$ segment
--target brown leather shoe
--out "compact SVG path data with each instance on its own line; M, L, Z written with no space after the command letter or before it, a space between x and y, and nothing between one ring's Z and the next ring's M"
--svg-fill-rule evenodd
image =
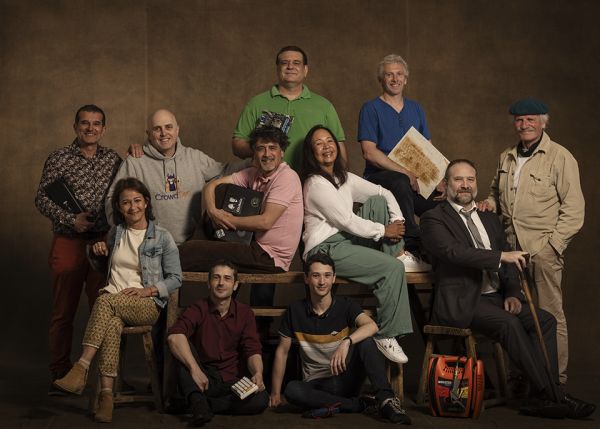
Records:
M79 395L83 392L87 380L88 370L84 367L78 362L76 362L68 373L63 377L59 379L55 380L53 384L61 390Z
M113 404L113 393L110 391L101 391L99 395L99 401L97 410L95 416L95 421L100 422L108 423L112 422Z

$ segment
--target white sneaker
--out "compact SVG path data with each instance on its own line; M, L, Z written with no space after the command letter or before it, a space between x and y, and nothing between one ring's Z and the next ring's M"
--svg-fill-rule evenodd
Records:
M408 362L408 358L401 347L398 343L395 338L391 337L392 338L373 338L378 348L386 358L392 361L404 364Z
M396 258L402 261L405 267L405 272L427 272L432 270L432 266L424 261L420 258L405 250L404 253Z

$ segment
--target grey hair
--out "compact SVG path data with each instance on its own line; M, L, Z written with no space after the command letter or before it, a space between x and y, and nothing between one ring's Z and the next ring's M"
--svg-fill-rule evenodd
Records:
M378 70L377 75L380 82L383 80L384 74L384 66L388 64L400 64L404 67L407 78L409 74L408 64L400 55L394 54L390 54L385 56L382 60L378 65Z

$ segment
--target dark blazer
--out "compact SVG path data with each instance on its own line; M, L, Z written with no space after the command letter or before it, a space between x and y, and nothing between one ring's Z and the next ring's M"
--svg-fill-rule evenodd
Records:
M507 250L502 227L496 214L489 212L477 212L489 237L492 250L477 249L462 218L447 201L421 215L420 222L422 244L432 259L436 279L431 317L432 323L463 328L469 327L473 317L473 313L480 299L483 270L498 271L501 285L499 292L506 297L522 298L516 267L512 264L504 264L499 268L501 250Z

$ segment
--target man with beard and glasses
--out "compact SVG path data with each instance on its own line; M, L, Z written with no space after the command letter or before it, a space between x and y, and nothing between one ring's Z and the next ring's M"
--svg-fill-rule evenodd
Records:
M536 338L532 313L527 305L522 305L522 295L517 271L525 268L527 252L521 251L505 251L506 244L502 227L496 215L489 212L478 212L474 200L477 194L476 168L471 161L464 159L451 161L446 170L447 200L423 215L421 222L423 244L431 257L436 277L432 310L432 322L439 325L473 329L499 342L513 361L527 376L531 387L528 402L520 409L523 414L557 418L584 418L594 413L595 405L586 403L562 392L558 385L557 345L556 340L556 319L549 313L540 309L536 311L551 364L551 380L544 369L544 360ZM557 395L560 402L553 402Z

